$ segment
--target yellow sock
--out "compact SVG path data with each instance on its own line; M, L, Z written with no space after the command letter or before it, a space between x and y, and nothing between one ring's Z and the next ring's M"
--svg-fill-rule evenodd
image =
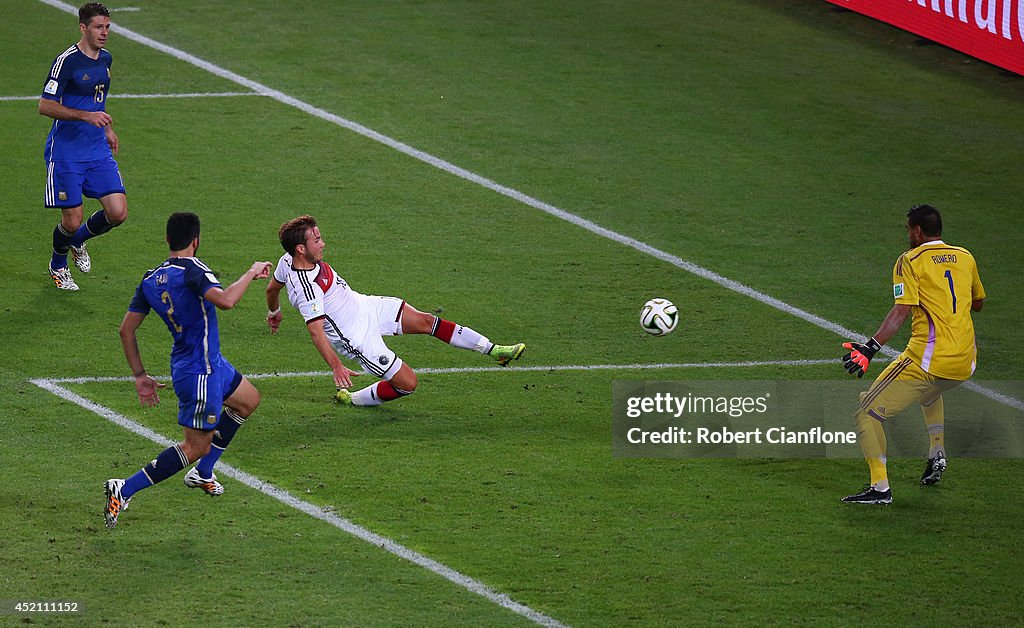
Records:
M883 457L881 458L871 458L867 459L870 471L871 479L871 485L881 491L888 490L889 486L887 475L886 459Z
M872 486L879 490L889 490L886 463L886 439L882 423L872 417L863 410L859 410L856 416L860 444L866 460L869 466Z
M922 410L930 441L929 458L935 457L938 452L944 452L944 406L943 399L940 395L936 400L927 405L922 404Z

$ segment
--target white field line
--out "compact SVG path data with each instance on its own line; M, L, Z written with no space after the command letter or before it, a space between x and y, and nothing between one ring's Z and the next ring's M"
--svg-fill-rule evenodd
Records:
M831 321L791 305L743 284L633 238L608 229L588 220L474 173L347 119L319 108L178 49L162 43L128 29L112 24L111 30L121 36L156 50L323 120L350 130L458 177L474 183L582 228L595 234L632 248L718 285L746 296L845 338L861 338L865 336ZM979 385L972 385L971 389L1001 403L1011 400L1024 407L1024 402ZM58 0L38 0L45 4L73 14L77 13L77 8ZM884 356L895 357L900 352L887 346L880 351Z
M496 372L506 372L512 374L519 371L536 372L615 370L675 369L680 368L686 369L779 366L806 366L838 363L838 359L819 359L815 360L778 360L731 362L619 364L580 365L518 366L508 368L497 366L477 367L423 368L415 369L418 374L450 374ZM58 384L70 383L75 384L110 382L135 381L132 376L94 376L88 377L49 378L31 381ZM283 372L248 374L244 375L251 380L277 378L332 376L330 371L308 371L306 372ZM156 380L170 381L168 376L154 376Z
M479 595L504 608L525 617L542 626L561 627L566 626L555 619L518 602L478 581L439 562L406 547L389 538L371 531L347 519L316 505L298 498L283 489L228 464L218 462L217 473L230 477L258 491L310 516L328 523L353 536L434 573L471 592ZM142 436L163 447L171 447L175 442L111 409L96 403L57 384L53 380L31 379L33 384L59 397L94 413L123 428Z
M556 620L513 600L507 595L496 591L476 580L333 513L298 498L272 484L223 462L219 462L217 469L220 474L231 477L248 486L304 513L328 523L345 532L426 569L513 612L521 615L543 626L565 626ZM756 362L662 363L652 364L531 366L508 369L496 366L486 367L425 368L417 369L420 374L446 374L527 371L531 372L687 368L737 367L814 365L834 362L834 360L772 360ZM134 381L132 377L74 377L70 378L42 378L28 380L33 384L61 398L96 414L119 426L165 447L173 445L173 441L113 410L90 400L60 385L103 382ZM326 371L270 373L246 375L251 379L321 376L326 377L332 374ZM168 380L167 376L155 379Z
M123 99L153 99L176 98L231 97L258 96L264 95L254 92L195 92L197 93L129 94L116 94L110 99L114 100ZM0 102L19 101L38 101L41 96L36 95L32 96L0 96Z

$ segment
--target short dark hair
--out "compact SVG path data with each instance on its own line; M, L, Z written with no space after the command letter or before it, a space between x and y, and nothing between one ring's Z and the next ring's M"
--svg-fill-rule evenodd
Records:
M296 247L300 244L305 244L307 231L317 226L316 219L308 215L303 215L286 222L280 227L279 234L279 240L284 250L294 256Z
M110 17L110 11L102 3L94 2L90 2L81 6L78 12L80 23L88 25L93 17L99 16Z
M942 221L940 213L938 209L931 205L925 204L913 205L907 214L909 226L921 226L924 236L935 237L941 236L942 228Z
M166 239L171 251L179 251L185 249L196 238L200 236L200 219L196 214L189 212L179 212L171 215L168 219L166 227Z

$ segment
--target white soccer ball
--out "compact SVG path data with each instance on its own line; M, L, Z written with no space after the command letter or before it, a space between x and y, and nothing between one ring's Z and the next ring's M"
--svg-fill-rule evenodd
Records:
M677 307L669 300L662 298L655 298L646 302L642 309L640 316L640 324L644 331L655 336L661 336L670 333L677 327L679 320Z

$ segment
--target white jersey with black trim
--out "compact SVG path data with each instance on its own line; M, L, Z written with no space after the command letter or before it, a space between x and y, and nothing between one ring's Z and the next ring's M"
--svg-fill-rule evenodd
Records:
M349 350L353 339L362 339L371 328L371 317L365 296L355 291L326 262L320 261L314 269L300 270L293 268L291 255L286 253L280 259L274 273L274 279L286 286L290 303L299 311L307 324L312 320L322 319L325 333L332 344Z

